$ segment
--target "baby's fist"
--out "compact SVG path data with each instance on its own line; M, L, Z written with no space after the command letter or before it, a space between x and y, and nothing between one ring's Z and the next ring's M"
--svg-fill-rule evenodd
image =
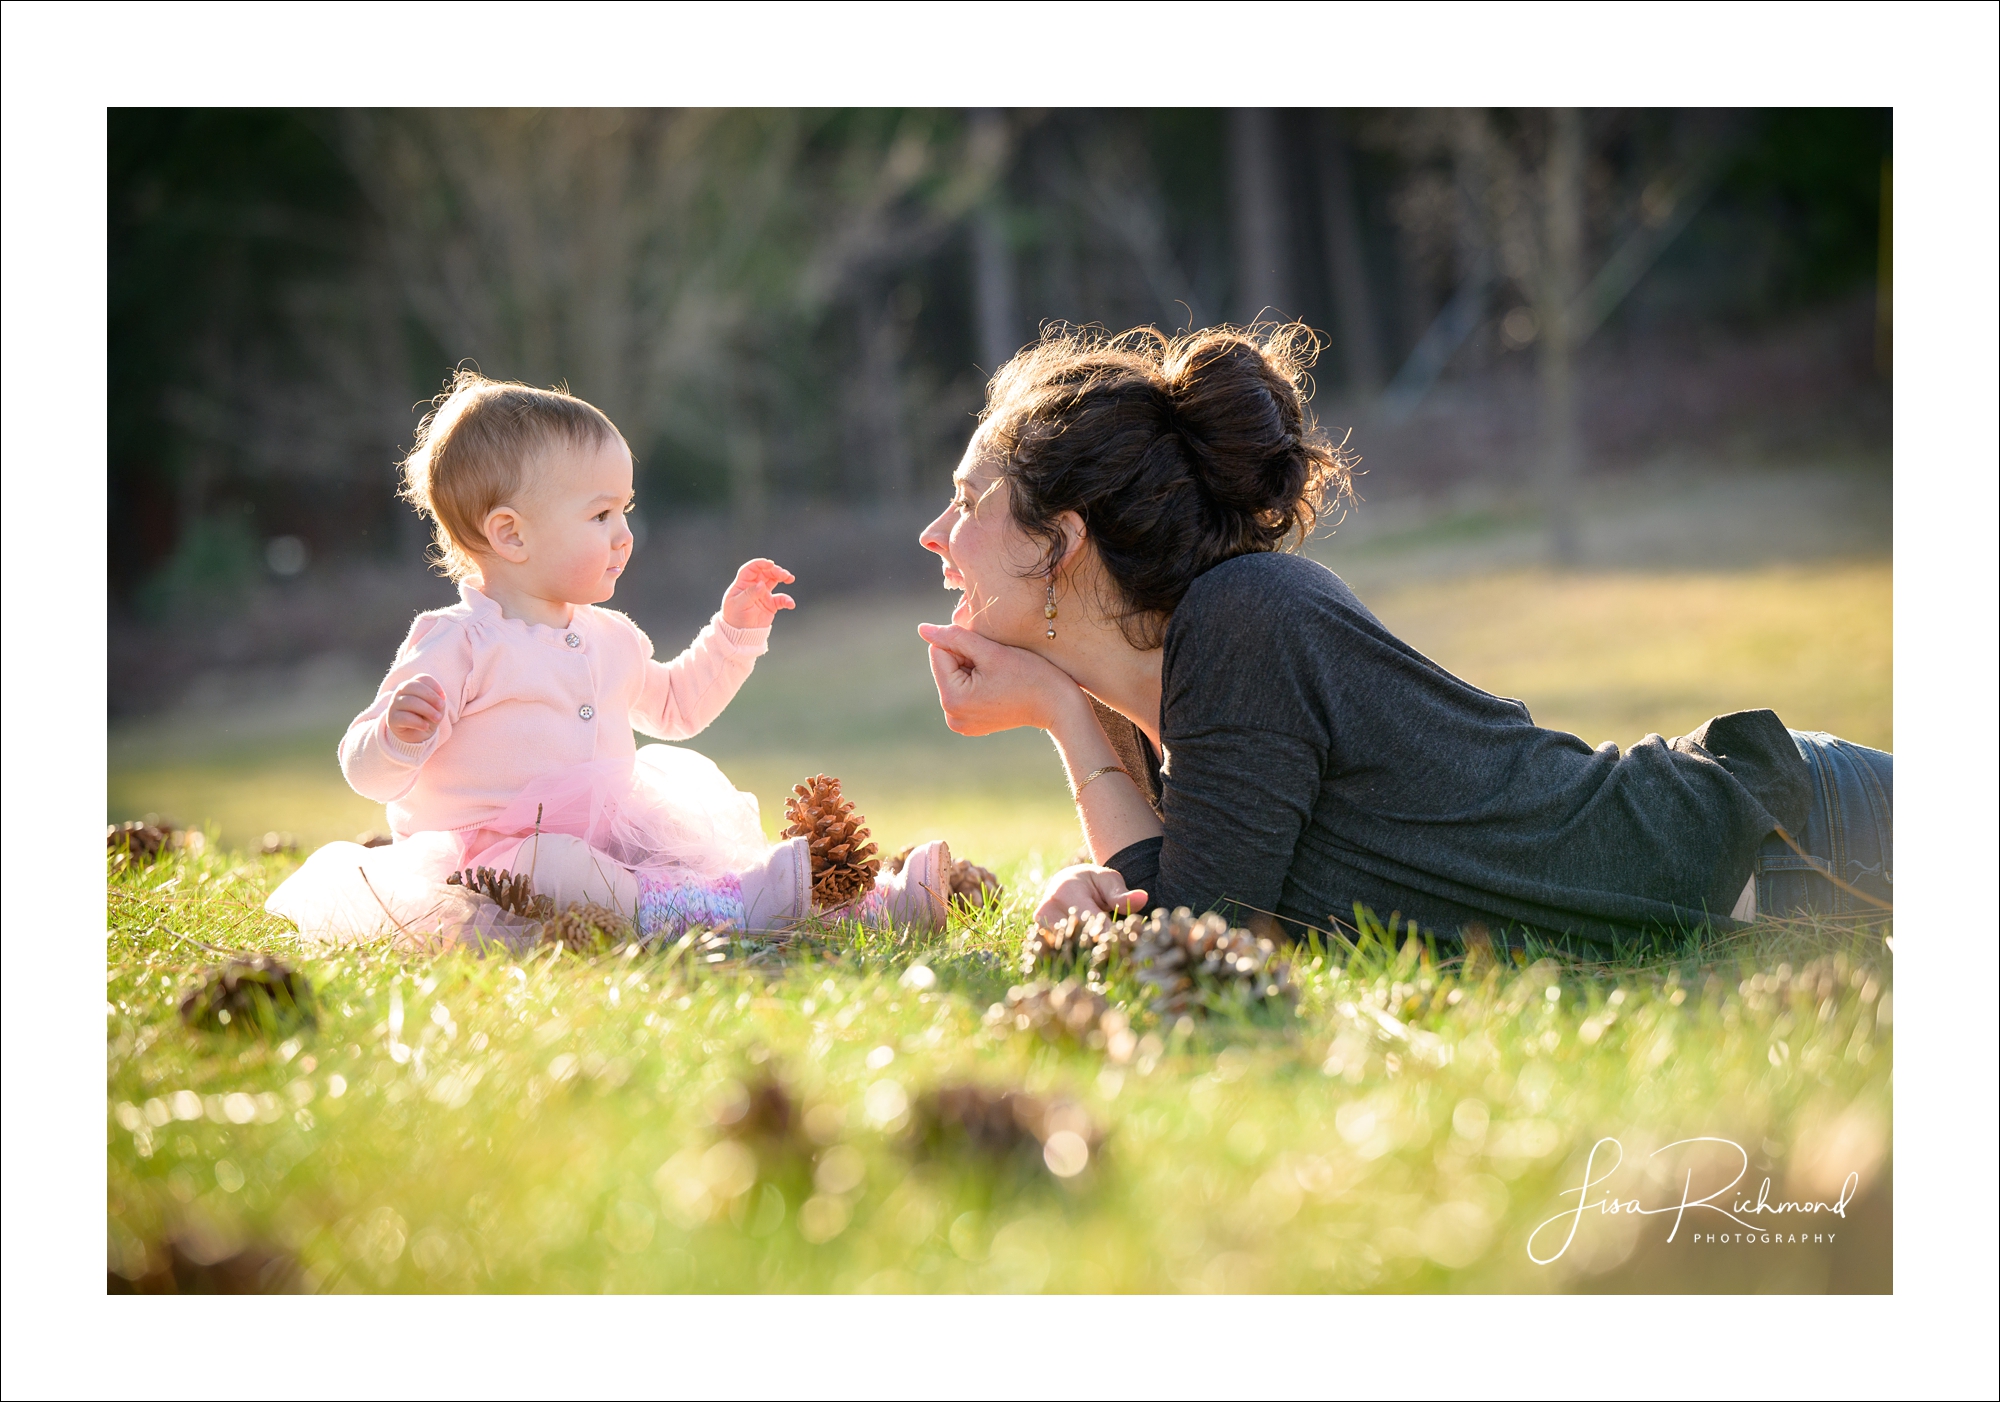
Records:
M760 558L749 561L741 567L724 597L721 611L724 622L735 628L762 628L769 627L777 611L795 608L795 601L787 595L773 592L777 585L794 581L796 577L770 560Z
M404 684L394 693L386 721L389 732L403 743L418 744L426 742L436 733L443 718L446 699L442 685L427 674L420 674Z

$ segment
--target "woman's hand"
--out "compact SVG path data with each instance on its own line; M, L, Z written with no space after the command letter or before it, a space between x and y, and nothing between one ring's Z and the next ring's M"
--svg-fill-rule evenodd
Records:
M795 608L795 601L788 595L773 592L776 585L795 581L795 576L768 559L758 558L745 563L726 592L721 607L723 621L734 629L769 627L777 611Z
M387 728L395 738L407 744L424 744L436 733L443 718L446 698L442 684L427 674L419 674L403 684L394 694L386 719Z
M958 734L978 736L1019 727L1051 728L1066 705L1085 704L1082 691L1068 674L1033 653L999 643L956 625L922 624L917 631L929 645L929 660L948 727Z
M1046 883L1034 917L1038 925L1051 928L1075 912L1086 916L1095 913L1127 914L1144 910L1148 893L1142 889L1129 890L1118 872L1110 867L1082 864L1059 870Z

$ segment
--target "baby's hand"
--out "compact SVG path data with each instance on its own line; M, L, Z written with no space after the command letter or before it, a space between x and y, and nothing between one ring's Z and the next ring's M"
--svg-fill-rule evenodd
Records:
M776 585L795 581L795 576L768 559L750 560L740 568L734 581L725 594L721 610L724 622L735 628L760 628L769 627L777 611L795 608L795 601L785 594L772 592Z
M443 717L446 698L442 685L427 674L420 674L402 685L394 694L386 720L388 731L398 739L409 744L420 744L428 741L437 730Z

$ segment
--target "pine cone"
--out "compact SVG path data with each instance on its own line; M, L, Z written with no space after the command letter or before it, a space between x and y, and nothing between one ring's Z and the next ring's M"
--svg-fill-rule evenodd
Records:
M970 910L997 904L1005 890L995 872L964 859L955 859L948 877L948 898L951 903ZM915 845L913 844L885 861L883 868L891 874L899 873Z
M715 1107L714 1118L717 1128L728 1137L746 1141L760 1141L776 1146L792 1146L801 1133L801 1117L794 1098L783 1084L773 1077L767 1076L750 1085L732 1084Z
M203 833L183 829L168 820L149 814L145 819L110 825L107 829L107 852L123 852L126 862L136 863L153 861L166 852L178 849L197 854L206 846Z
M185 1024L198 1030L243 1032L283 1030L297 1024L312 1025L315 1021L311 985L304 975L279 961L262 955L236 959L210 974L183 995L178 1011Z
M1154 1010L1166 1016L1205 1010L1219 998L1256 1004L1294 1002L1298 991L1291 983L1289 962L1282 958L1273 941L1229 925L1221 916L1212 912L1196 917L1185 906L1170 913L1156 912L1139 931L1132 951L1139 981L1155 989Z
M125 849L133 862L154 860L170 844L171 832L144 821L131 821L112 825L107 830L107 850Z
M1002 1163L1046 1162L1051 1169L1072 1177L1083 1164L1061 1170L1049 1155L1049 1139L1061 1131L1076 1136L1085 1152L1085 1162L1098 1153L1104 1133L1074 1101L1045 1099L1020 1091L996 1091L974 1084L945 1085L920 1097L913 1108L907 1144L914 1156L927 1157L968 1152Z
M969 910L997 904L1004 892L1004 887L994 872L967 860L959 859L954 861L949 879L950 899Z
M1091 1049L1106 1051L1115 1062L1129 1061L1137 1046L1125 1013L1111 1006L1101 989L1067 979L1052 985L1044 979L1009 989L1004 1002L991 1005L985 1017L986 1026L996 1031L1035 1031L1048 1041L1069 1040Z
M587 901L571 905L557 915L543 918L540 942L545 945L560 944L572 952L592 953L629 944L637 937L633 923L617 910ZM537 901L549 898L536 896Z
M777 1186L792 1203L802 1202L813 1193L814 1144L805 1127L806 1117L797 1100L781 1080L767 1070L748 1081L728 1084L712 1111L715 1128L722 1140L734 1142L751 1152L759 1181Z
M498 871L484 866L451 873L446 879L446 884L463 886L486 896L508 912L530 920L551 921L558 915L552 898L536 894L527 874Z
M1020 960L1021 974L1030 978L1038 968L1083 960L1093 981L1098 979L1114 955L1130 954L1145 920L1137 915L1119 917L1097 912L1087 915L1073 913L1052 927L1032 926L1024 938Z
M353 839L357 844L365 848L375 848L393 845L393 836L370 829L360 833Z
M811 854L812 900L815 908L826 909L849 903L872 889L881 864L865 824L852 803L841 798L840 780L821 773L796 786L785 804L789 825L782 834L786 838L806 836Z

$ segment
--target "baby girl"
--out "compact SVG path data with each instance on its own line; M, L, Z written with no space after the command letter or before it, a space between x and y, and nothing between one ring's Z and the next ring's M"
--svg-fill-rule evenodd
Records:
M522 873L558 906L589 900L635 917L642 935L673 935L693 925L769 930L815 914L942 928L951 855L941 840L919 847L860 900L837 911L815 911L807 839L767 843L754 797L737 791L707 758L672 745L635 746L632 731L679 741L701 732L730 702L766 648L773 617L794 602L774 589L794 577L765 558L742 565L712 620L672 662L654 661L652 642L626 615L606 608L635 543L624 517L633 502L633 455L610 419L580 398L461 372L422 425L404 466L406 496L434 522L437 560L459 586L459 604L419 615L371 705L354 719L338 749L344 776L359 794L386 803L394 844L372 849L338 842L318 850L266 902L311 937L436 932L439 913L465 905L445 877L470 865Z

